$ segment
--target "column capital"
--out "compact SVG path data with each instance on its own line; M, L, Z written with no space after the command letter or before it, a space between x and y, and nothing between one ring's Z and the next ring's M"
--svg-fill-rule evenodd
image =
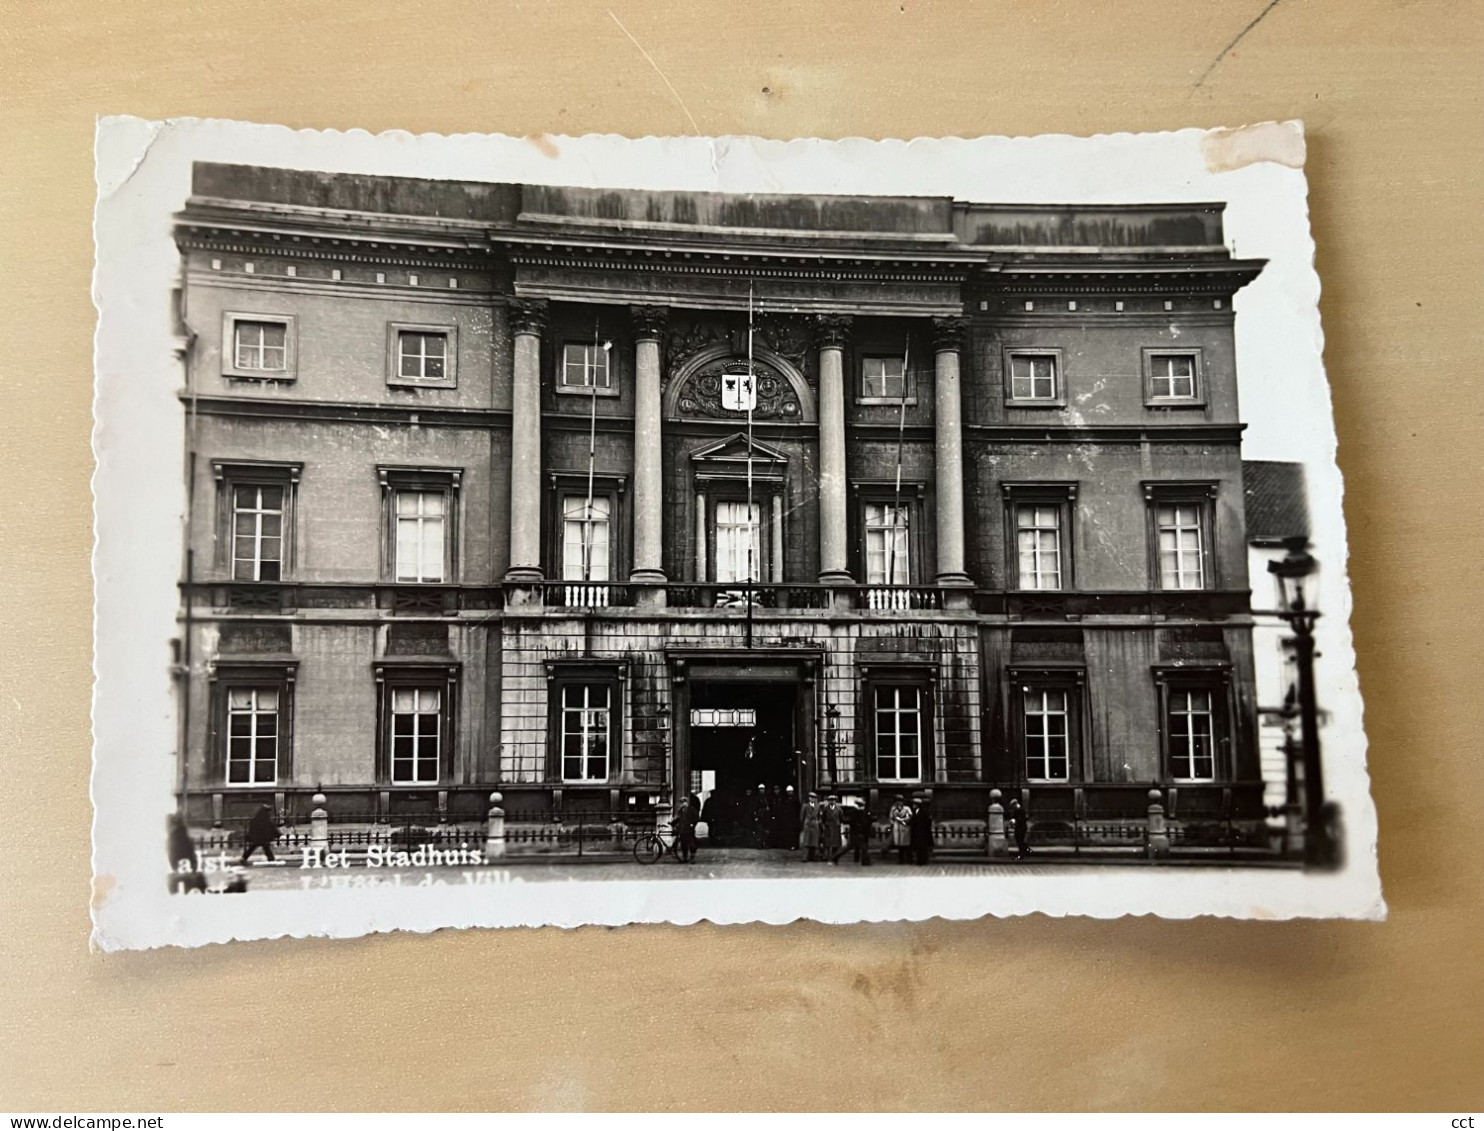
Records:
M947 316L932 318L933 343L935 351L956 351L961 349L967 320L961 316Z
M510 303L511 320L513 332L517 334L542 334L546 326L548 303L546 299L515 299Z
M664 332L669 316L669 307L650 305L635 305L630 307L630 315L636 340L660 340Z
M816 314L814 330L816 345L820 348L843 348L848 338L853 319L849 314Z

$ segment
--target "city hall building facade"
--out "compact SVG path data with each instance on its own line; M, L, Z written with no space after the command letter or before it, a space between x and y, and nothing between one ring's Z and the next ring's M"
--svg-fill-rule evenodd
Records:
M928 792L940 820L984 818L993 788L1023 801L1043 836L1143 813L1157 788L1175 827L1258 828L1262 817L1232 297L1263 268L1225 248L1221 205L1023 206L906 197L752 196L430 181L198 163L190 199L174 223L182 267L178 310L189 489L180 622L180 801L194 825L237 820L264 802L299 822L322 791L332 821L478 821L498 789L514 822L665 821L677 795L694 790L857 793L881 814L897 793Z

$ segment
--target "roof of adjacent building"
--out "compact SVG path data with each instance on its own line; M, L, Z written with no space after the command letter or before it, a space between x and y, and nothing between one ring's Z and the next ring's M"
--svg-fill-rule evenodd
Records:
M1271 544L1290 537L1308 537L1310 533L1304 465L1296 462L1262 461L1243 461L1246 528L1249 542Z
M703 234L743 243L753 240L787 243L790 239L913 248L930 255L1025 251L1114 252L1123 257L1151 255L1231 259L1224 242L1222 202L1114 204L1004 204L961 201L945 196L771 194L592 188L425 179L196 162L188 211L198 215L223 208L267 218L289 214L338 222L415 219L448 229L477 227L497 236L500 231L590 237L603 232L663 241Z

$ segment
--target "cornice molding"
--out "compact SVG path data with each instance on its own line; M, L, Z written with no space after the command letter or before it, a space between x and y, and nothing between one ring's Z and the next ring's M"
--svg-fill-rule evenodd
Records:
M448 247L440 251L435 247L402 246L379 248L375 241L361 241L352 237L283 242L266 235L260 240L243 239L236 233L226 239L176 234L176 245L182 251L196 250L295 260L315 260L424 268L490 271L499 267L499 263L487 253L476 249Z
M178 396L186 409L206 416L252 418L271 420L309 420L341 423L478 428L509 428L511 415L508 409L432 407L424 405L369 404L211 395L195 395L183 390Z
M283 275L197 270L188 274L188 284L194 287L317 295L351 299L376 299L394 295L398 302L416 302L486 308L506 300L491 290L461 286L453 288L425 285L413 286L403 283L374 283L351 280L318 279ZM462 270L454 265L441 264L439 270Z
M990 425L966 422L963 427L965 433L988 442L1001 443L1199 443L1239 445L1247 424L1187 424L1013 425Z

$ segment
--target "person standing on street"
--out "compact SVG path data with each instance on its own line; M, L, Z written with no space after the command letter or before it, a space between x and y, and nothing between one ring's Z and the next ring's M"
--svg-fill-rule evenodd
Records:
M824 857L832 864L836 864L843 853L842 818L838 795L832 793L827 796L825 806L821 814L821 837Z
M912 814L910 820L910 839L915 863L919 866L926 865L930 861L933 845L933 826L930 804L924 794L914 794L912 801Z
M799 820L801 830L799 843L805 854L806 860L811 862L817 860L822 837L822 815L817 793L811 791L800 809Z
M848 818L850 842L855 862L863 866L871 866L870 843L873 823L867 798L860 798L849 811Z
M800 829L800 808L794 787L790 785L785 788L779 804L778 824L779 828L779 847L792 851L799 847Z
M271 808L266 804L261 804L247 826L245 837L245 848L241 860L242 865L247 864L254 850L260 846L263 850L269 863L276 862L272 846L280 836L280 828L274 820Z
M913 811L903 794L897 794L889 812L891 844L896 850L899 864L908 864L911 848L911 822Z
M1013 836L1017 850L1017 858L1024 858L1029 852L1028 843L1028 825L1024 808L1018 798L1012 798L1007 809L1007 817L1010 822Z
M689 796L682 796L676 809L672 824L675 838L676 857L683 864L690 863L694 853L694 823Z

